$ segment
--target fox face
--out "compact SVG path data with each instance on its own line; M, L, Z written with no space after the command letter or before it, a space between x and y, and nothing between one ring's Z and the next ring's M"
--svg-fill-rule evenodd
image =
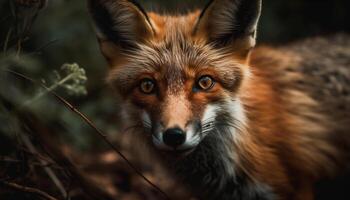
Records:
M166 152L189 153L209 135L215 135L218 128L224 127L229 129L233 138L240 137L236 130L244 128L245 116L240 100L240 86L249 76L249 68L246 61L250 50L255 44L256 27L260 12L260 1L240 1L224 0L212 1L201 13L197 12L176 16L161 16L154 13L147 13L137 4L124 0L116 1L90 1L90 9L95 21L96 28L102 51L111 66L111 71L107 79L110 84L114 87L124 103L124 113L136 123L141 124L147 137L156 148Z
M127 66L113 70L113 75L108 78L115 86L128 104L126 113L138 113L133 118L142 123L145 129L151 136L154 145L161 150L172 151L181 151L193 150L207 134L211 133L217 125L220 117L233 118L228 122L233 126L241 127L244 122L244 116L238 95L240 85L246 72L246 66L223 56L207 46L188 42L183 39L179 38L175 44L169 44L167 41L155 44L152 48L144 46L130 57Z

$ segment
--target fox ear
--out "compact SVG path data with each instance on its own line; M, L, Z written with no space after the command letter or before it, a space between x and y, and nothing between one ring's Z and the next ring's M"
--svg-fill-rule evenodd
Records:
M240 48L241 51L248 50L255 46L257 24L261 13L261 0L212 0L204 9L198 19L194 32L195 34L204 36L208 41L214 43L216 46L239 45L234 48Z
M154 30L150 21L145 11L135 2L131 0L88 0L88 6L94 22L97 36L99 40L102 52L109 59L117 50L118 52L135 47L138 42L141 42L154 34Z

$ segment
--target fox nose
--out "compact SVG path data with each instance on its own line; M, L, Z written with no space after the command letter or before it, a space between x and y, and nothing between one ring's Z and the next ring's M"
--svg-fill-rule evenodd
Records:
M186 138L186 134L185 133L182 129L178 128L170 128L172 129L167 129L163 134L163 142L167 145L173 148L175 148L181 145L185 142Z

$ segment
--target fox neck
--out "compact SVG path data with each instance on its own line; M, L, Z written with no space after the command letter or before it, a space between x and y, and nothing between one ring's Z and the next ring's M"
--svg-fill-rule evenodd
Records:
M225 136L218 138L210 136L207 136L196 149L194 152L181 161L176 163L175 168L175 173L181 176L180 180L182 181L190 187L194 187L194 191L204 191L201 189L208 188L216 188L215 193L217 192L220 193L229 182L235 183L237 180L237 175L235 171L235 162L229 154L227 144L225 144L225 139L228 139L229 136ZM213 194L214 191L208 191L208 194Z
M174 159L167 157L161 158L164 162L166 168L171 170L170 172L174 174L183 184L197 195L201 199L257 199L273 199L272 194L269 188L251 179L239 166L239 158L236 150L238 139L243 133L244 128L236 128L224 126L217 126L213 132L205 137L192 153L185 157L174 161ZM229 113L222 112L218 114L217 121L224 121L230 119Z

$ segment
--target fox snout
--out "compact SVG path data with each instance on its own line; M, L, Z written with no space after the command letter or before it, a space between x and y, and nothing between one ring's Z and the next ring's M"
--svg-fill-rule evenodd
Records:
M214 128L213 126L217 110L215 106L208 106L198 115L194 114L194 111L190 109L186 109L187 105L185 100L181 101L174 101L180 97L176 98L168 99L164 105L164 109L158 117L154 117L146 111L143 112L142 119L145 126L148 125L152 139L153 145L158 149L166 151L176 151L180 152L193 150L201 141L205 136L208 133Z
M155 147L162 150L171 151L185 151L194 149L199 143L201 138L201 129L200 122L191 122L184 128L180 128L180 126L177 126L165 128L161 124L155 125L157 126L152 133L152 140Z
M178 127L173 127L175 128L164 129L166 130L156 133L152 133L153 141L154 145L158 148L164 150L179 150L186 142L186 131Z
M152 140L155 147L161 150L170 151L183 151L192 149L196 147L199 143L201 139L202 127L202 122L201 115L195 112L192 107L191 103L184 93L180 93L177 95L171 94L167 95L163 102L159 106L158 112L148 112L145 110L142 117L146 125L150 125L150 131L152 135Z
M186 132L185 132L180 128L169 128L171 129L167 129L163 134L163 142L170 147L176 148L179 146L180 146L185 143L186 139Z

